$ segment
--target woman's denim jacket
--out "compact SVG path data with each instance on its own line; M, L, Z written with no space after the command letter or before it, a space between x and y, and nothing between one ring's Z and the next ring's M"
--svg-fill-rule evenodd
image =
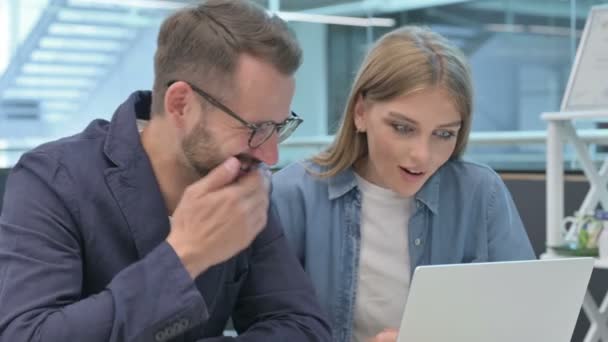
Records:
M358 261L360 249L360 224L361 196L353 170L348 169L333 177L324 179L312 174L323 170L318 166L309 162L291 164L273 176L271 209L277 211L288 239L303 266L313 281L318 297L332 324L334 341L351 342L358 273ZM509 192L499 176L490 168L479 164L460 160L451 160L442 166L425 184L415 196L415 208L407 228L411 269L402 271L412 273L418 265L482 262L527 259L535 258L530 242Z

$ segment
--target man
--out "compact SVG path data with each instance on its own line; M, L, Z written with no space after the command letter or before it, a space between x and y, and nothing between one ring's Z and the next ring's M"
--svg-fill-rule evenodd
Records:
M41 146L24 155L9 176L0 226L0 341L225 341L221 334L230 316L241 341L327 341L330 335L309 281L288 249L268 201L269 184L261 165L277 163L277 145L302 121L288 109L294 93L294 73L301 61L301 51L282 21L248 1L214 0L178 12L163 22L158 39L153 93L137 92L117 109L111 121L95 120L82 133Z

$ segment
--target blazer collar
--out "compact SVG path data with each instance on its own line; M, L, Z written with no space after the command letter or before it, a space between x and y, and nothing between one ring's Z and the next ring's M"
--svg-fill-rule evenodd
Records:
M134 240L138 255L141 259L165 240L170 230L170 223L167 209L150 161L142 145L136 123L136 119L150 120L151 93L140 91L132 94L116 111L111 121L104 147L104 154L116 165L105 170L106 181L125 218ZM217 300L216 295L225 273L225 268L222 263L209 269L196 280L196 285L203 296L210 313L214 308Z
M119 205L122 212L132 233L139 256L143 257L165 239L169 232L170 225L166 206L150 162L141 142L139 133L136 124L136 118L143 119L150 119L151 92L134 92L116 111L110 123L108 132L104 146L104 154L116 165L105 170L106 181Z

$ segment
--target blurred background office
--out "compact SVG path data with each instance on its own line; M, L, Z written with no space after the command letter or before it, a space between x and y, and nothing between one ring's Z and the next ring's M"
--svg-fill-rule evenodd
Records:
M369 43L391 28L405 24L424 24L448 37L464 51L471 61L475 87L474 140L468 156L502 170L543 170L545 157L543 143L527 143L541 136L546 124L540 119L540 112L558 110L586 17L591 6L608 2L597 0L362 0L255 0L271 10L282 12L304 47L304 63L297 75L297 93L292 107L306 119L292 140L283 147L280 165L307 155L324 145L335 129L356 69ZM110 118L116 106L133 90L150 88L153 79L152 64L157 29L162 19L173 10L190 2L172 0L0 0L0 167L9 167L25 151L39 142L78 132L93 118ZM335 16L366 17L378 20L358 21L351 19L338 20Z
M423 24L444 35L458 45L470 59L474 78L475 100L472 141L465 157L489 164L504 175L517 203L537 253L544 252L544 177L546 161L546 123L540 118L541 112L558 111L589 10L593 5L608 4L607 0L254 0L285 18L303 46L304 62L296 77L298 85L292 109L306 120L282 147L279 167L312 154L325 146L336 128L355 72L369 44L392 28L407 24ZM111 118L116 107L134 90L151 88L153 80L153 59L158 28L162 20L174 10L195 1L163 0L0 0L0 200L7 172L23 152L43 142L78 132L93 118ZM566 207L575 208L585 195L589 185L581 178L576 178L581 169L571 148L566 148L565 169L574 175L566 186ZM602 122L586 121L575 124L582 129L593 129L603 126ZM581 340L586 328L582 314L573 341ZM606 157L604 149L593 147L592 159L598 163ZM605 283L596 289L603 296Z

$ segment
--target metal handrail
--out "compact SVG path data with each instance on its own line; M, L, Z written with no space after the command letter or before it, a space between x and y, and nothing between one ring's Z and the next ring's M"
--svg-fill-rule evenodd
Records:
M547 134L546 130L530 130L528 131L507 131L485 132L472 132L469 141L469 146L492 145L510 145L533 144L546 144ZM288 139L280 145L282 147L313 147L321 148L331 143L334 137L330 135L325 136L293 137ZM584 142L594 144L608 144L608 129L581 129L577 131L580 137Z
M485 132L472 132L469 141L469 146L498 145L546 144L547 132L544 130L535 130L533 131L507 131ZM333 140L334 136L330 135L319 135L321 136L291 137L281 144L281 147L299 147L322 148L330 144ZM26 151L47 141L43 139L34 139L6 140L0 139L0 152L7 151ZM581 129L576 131L583 142L593 144L608 144L608 129Z

